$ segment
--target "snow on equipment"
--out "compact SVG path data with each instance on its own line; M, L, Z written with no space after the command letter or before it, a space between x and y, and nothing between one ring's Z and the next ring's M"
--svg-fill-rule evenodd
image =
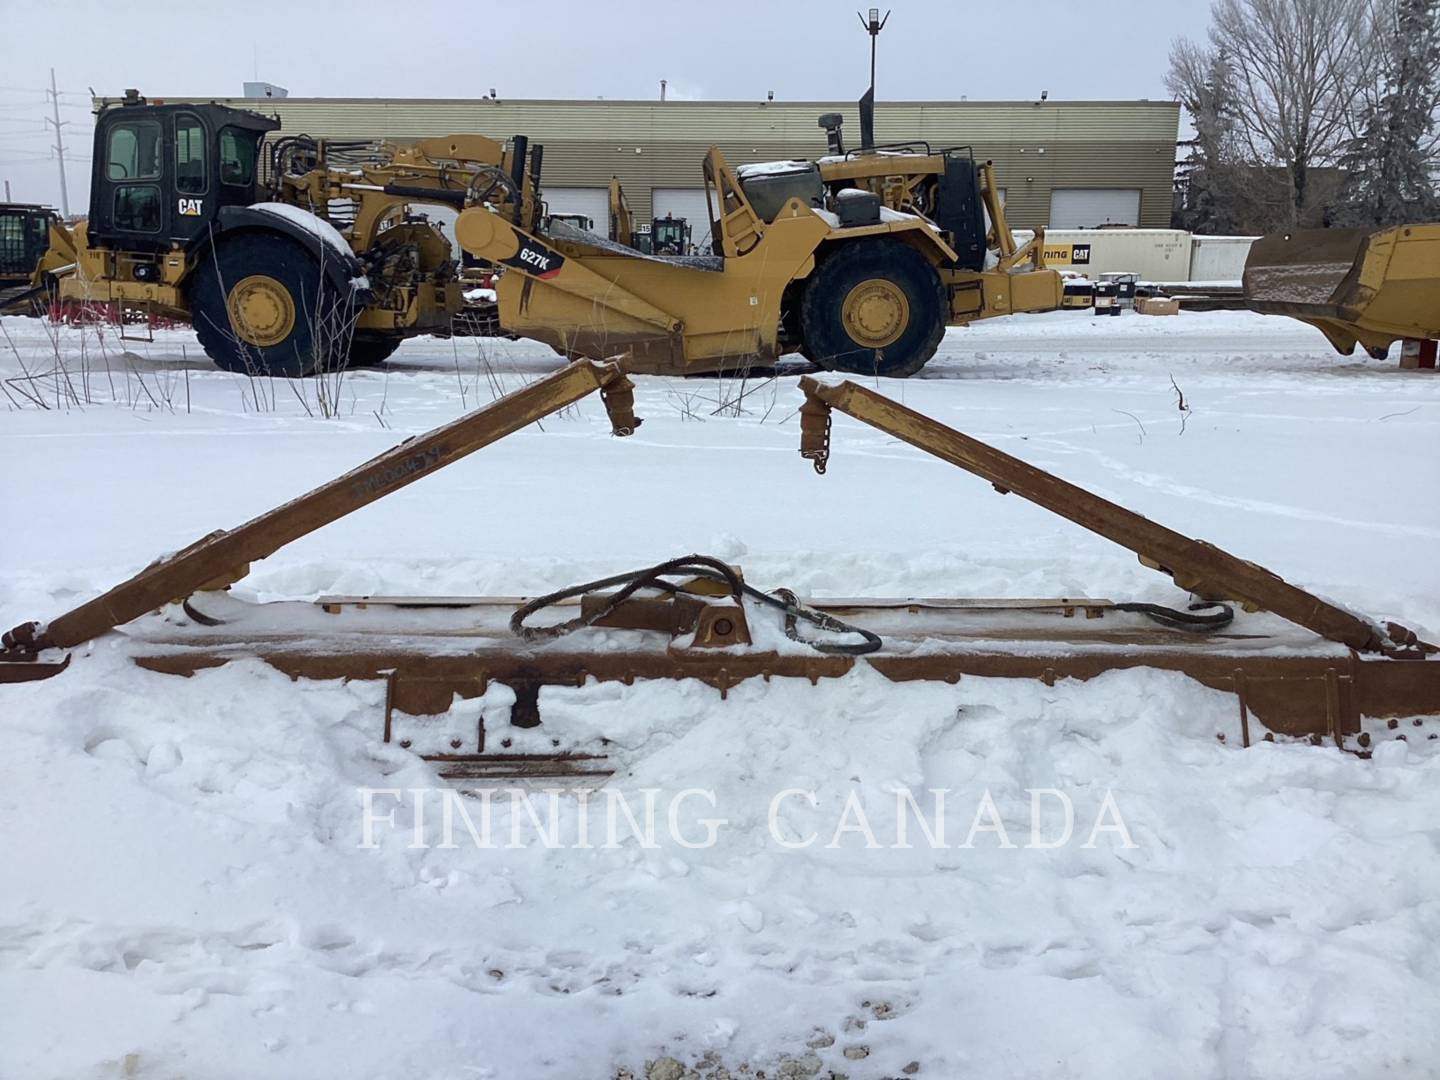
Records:
M802 599L785 589L759 590L733 566L692 555L540 597L327 597L311 602L249 603L223 593L258 558L595 392L601 392L615 435L634 431L633 388L617 365L582 360L378 457L232 530L212 533L46 624L24 623L3 636L0 683L57 677L72 661L62 652L113 632L138 666L183 677L233 660L257 658L295 678L373 680L386 688L376 736L434 761L444 776L463 781L521 776L605 774L606 740L546 724L545 688L583 687L591 680L697 679L724 693L750 678L836 678L863 665L894 681L1003 677L1054 681L1137 667L1174 671L1236 697L1239 741L1250 744L1252 716L1273 733L1314 738L1364 754L1361 718L1440 714L1440 662L1435 649L1398 624L1379 625L1202 541L1187 538L856 384L802 380L801 453L822 474L829 463L832 410L838 410L1130 549L1197 598L1182 609L1085 597L1042 599Z
M1260 313L1287 315L1317 327L1338 351L1349 356L1358 343L1375 359L1383 359L1394 342L1419 343L1440 339L1440 224L1412 224L1376 231L1353 229L1298 230L1263 236L1251 246L1243 277L1246 305Z

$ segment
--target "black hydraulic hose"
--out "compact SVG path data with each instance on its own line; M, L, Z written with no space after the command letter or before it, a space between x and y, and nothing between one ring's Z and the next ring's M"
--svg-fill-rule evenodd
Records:
M1206 601L1191 604L1185 612L1160 605L1139 602L1119 603L1113 605L1113 610L1142 614L1163 625L1189 632L1204 633L1222 629L1232 623L1236 614L1231 606L1220 602Z
M616 610L623 602L640 589L653 588L674 594L682 588L664 578L682 574L725 583L734 600L746 596L784 612L786 637L824 653L856 656L868 654L882 648L883 640L873 632L846 623L827 614L803 607L790 590L780 589L771 595L744 583L730 566L715 558L696 554L672 559L649 568L623 573L558 590L530 601L516 611L510 621L510 631L528 642L553 639L594 624ZM622 586L599 610L556 624L540 627L525 626L525 620L539 611L565 600L617 585ZM799 637L797 625L801 619L827 632L857 634L865 640L855 643L832 643Z

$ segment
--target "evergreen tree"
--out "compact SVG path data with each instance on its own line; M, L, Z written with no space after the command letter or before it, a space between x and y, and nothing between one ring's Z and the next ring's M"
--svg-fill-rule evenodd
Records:
M1195 127L1195 137L1185 144L1190 152L1177 168L1182 196L1175 223L1177 227L1204 234L1225 234L1238 229L1237 201L1239 181L1230 102L1235 94L1230 68L1222 53L1205 56L1196 55L1175 61L1170 85L1184 103Z
M1382 60L1380 92L1375 100L1363 107L1356 136L1349 140L1339 163L1347 174L1342 203L1335 218L1338 223L1382 226L1435 219L1440 210L1434 178L1435 112L1437 101L1436 67L1440 62L1440 0L1388 0L1384 7L1383 24L1378 29Z

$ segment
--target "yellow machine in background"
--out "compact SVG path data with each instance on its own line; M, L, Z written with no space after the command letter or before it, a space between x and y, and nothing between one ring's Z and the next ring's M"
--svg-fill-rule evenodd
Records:
M1428 342L1440 337L1440 224L1413 224L1376 231L1361 229L1300 230L1263 236L1250 248L1243 279L1247 306L1261 313L1287 315L1317 327L1341 354L1351 354L1358 343L1374 357L1384 358L1395 341Z
M54 209L40 205L7 203L0 205L0 314L28 314L43 309L58 287L58 279L72 270L77 258L74 239Z
M635 250L636 228L618 181L612 179L606 236L546 214L539 174L542 151L517 134L508 145L474 134L425 139L408 146L272 135L279 121L215 104L150 104L133 92L97 116L90 218L75 234L75 271L60 283L63 298L191 321L207 353L226 370L293 377L384 360L408 335L446 332L465 305L454 252L441 231L412 208L437 204L461 210L455 235L467 252L494 271L500 325L505 332L547 342L567 357L621 358L630 370L683 374L742 368L797 351L824 368L903 377L916 373L934 354L946 327L1014 312L1055 310L1062 300L1061 276L1043 267L1043 237L1016 248L989 162L976 163L967 146L933 151L924 142L843 152L837 117L824 117L832 153L821 160L776 162L733 169L715 147L703 162L714 252L703 255L647 255Z
M435 224L411 212L414 206L492 205L520 224L535 228L540 205L526 170L526 140L517 136L509 149L481 135L459 135L426 139L409 146L285 136L265 145L279 121L217 104L150 104L132 90L123 103L105 108L97 116L89 220L76 230L75 272L61 281L64 300L113 305L127 315L137 312L191 321L207 353L224 369L254 375L301 376L345 366L379 363L408 336L449 330L452 316L464 308L454 250Z
M976 164L967 148L918 152L908 143L905 148L872 148L813 161L784 161L732 168L714 146L702 166L712 219L713 255L674 257L643 255L612 240L565 230L546 236L523 228L490 206L470 204L456 223L456 237L468 253L506 268L497 285L501 324L510 332L544 341L570 357L622 357L628 371L677 374L717 371L770 362L793 351L828 369L902 377L914 374L933 356L947 326L1018 312L1054 310L1062 299L1061 277L1043 266L1041 237L1018 249L1009 230L989 163Z

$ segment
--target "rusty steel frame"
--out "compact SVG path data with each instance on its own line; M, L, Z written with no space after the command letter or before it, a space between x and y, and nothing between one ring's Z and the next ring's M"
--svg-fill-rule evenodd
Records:
M750 650L673 649L655 645L657 634L638 632L635 647L597 650L578 642L555 642L536 647L494 639L453 651L454 638L402 630L385 634L383 645L342 633L282 641L248 638L241 629L233 635L211 635L188 644L139 642L134 662L149 671L186 676L239 659L259 659L294 679L383 681L386 685L385 726L387 742L394 712L420 716L443 714L457 700L480 698L492 683L508 686L517 695L510 722L523 729L539 724L539 691L544 687L580 687L587 683L693 679L717 689L723 695L748 679L801 678L816 683L868 666L892 681L960 681L963 677L1019 678L1051 685L1066 679L1085 681L1115 670L1142 668L1179 672L1209 688L1236 694L1239 719L1235 731L1248 744L1252 716L1278 735L1332 737L1338 745L1361 730L1361 717L1403 717L1440 713L1440 662L1369 658L1345 649L1292 653L1237 649L1174 631L1140 644L1096 630L1093 641L1119 643L1085 648L1058 631L1050 640L1013 641L1010 650L982 642L952 642L913 653L886 651L863 657ZM486 749L483 729L472 749L477 755ZM846 617L856 618L857 608L846 607Z
M152 671L184 676L240 658L258 658L292 677L384 681L386 742L395 716L436 716L500 683L516 693L509 722L519 729L538 725L540 689L605 681L697 679L725 693L749 678L831 679L866 665L893 681L957 681L966 676L1036 679L1047 685L1133 667L1173 671L1237 697L1239 741L1250 744L1252 717L1279 734L1332 738L1338 746L1361 731L1361 718L1440 715L1440 663L1431 647L1394 623L1382 628L1203 541L1187 538L851 382L828 384L804 378L800 451L823 473L828 458L832 409L837 409L1121 544L1190 590L1264 610L1305 630L1278 635L1262 615L1241 615L1231 631L1204 636L1154 627L1102 600L1004 601L805 601L818 610L886 627L887 647L864 657L763 649L737 639L730 648L699 648L691 636L707 617L746 616L732 598L634 597L602 623L634 631L634 645L599 647L583 636L535 643L479 627L498 610L502 628L523 598L327 598L300 622L260 631L241 620L214 628L164 626L149 620L126 630L135 663ZM617 366L586 361L564 369L425 435L408 440L338 478L229 532L213 533L45 625L28 623L6 634L0 683L50 677L70 662L40 658L41 650L73 647L167 604L238 580L255 559L600 389L616 434L634 431L633 388ZM473 779L528 774L528 765L488 746L479 716L473 739L423 754L449 775ZM318 624L306 619L387 606L391 612L424 606L480 621L447 628L399 619L362 634L346 623ZM604 758L562 753L534 757L538 771L550 766L569 775L604 775ZM603 600L591 594L576 605L595 612ZM1050 623L1035 624L1036 612L1049 612Z

